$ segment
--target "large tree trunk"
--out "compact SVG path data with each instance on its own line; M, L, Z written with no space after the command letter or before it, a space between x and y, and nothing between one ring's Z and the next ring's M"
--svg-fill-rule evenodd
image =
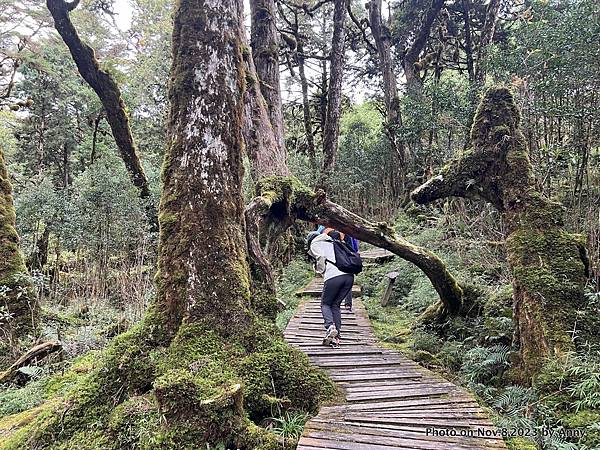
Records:
M334 14L333 19L333 33L331 50L329 58L330 60L330 73L328 90L327 111L323 136L323 163L319 186L324 187L329 187L329 182L335 166L339 134L339 126L341 115L342 87L345 57L344 47L345 35L345 24L348 4L349 0L335 0Z
M125 165L134 185L139 189L141 198L147 198L150 194L148 182L140 161L130 126L127 110L119 88L109 72L100 68L100 64L95 56L94 50L82 41L70 19L69 13L78 6L79 0L68 2L61 0L47 0L46 4L54 19L55 27L67 46L77 66L79 72L84 79L96 93L101 101L106 111L106 118L111 127L112 133Z
M520 379L527 381L538 372L545 358L560 355L575 348L571 333L575 330L580 330L579 338L584 342L587 330L577 314L584 306L583 290L586 279L587 267L584 239L580 236L567 233L563 227L563 206L546 198L537 190L525 140L520 128L520 114L509 91L505 87L488 90L475 116L471 138L472 148L446 165L439 174L413 192L411 197L419 204L450 196L482 198L493 204L502 213L507 225L506 239L508 260L513 275L514 299L514 314L517 330L516 337L520 350Z
M274 0L250 0L251 12L251 47L262 94L266 102L277 145L284 151L285 146L284 137L284 123L282 101L280 91L279 58L279 33L276 26L276 9Z
M92 372L73 385L65 400L48 403L44 412L6 443L11 448L75 448L90 447L114 450L125 448L212 448L216 443L226 448L255 449L286 448L275 435L256 425L272 415L273 409L287 403L291 408L315 412L321 400L334 393L333 385L324 374L311 366L306 356L288 346L274 326L258 316L252 308L244 210L242 201L243 145L241 130L243 121L245 74L242 0L179 0L174 19L173 58L169 96L171 108L168 124L168 142L162 175L163 189L160 205L160 235L156 298L140 324L114 339ZM76 371L66 376L77 378Z
M0 147L0 287L2 291L0 298L0 305L8 320L0 320L0 337L2 341L7 343L14 350L18 350L16 346L17 340L26 336L35 328L39 314L39 306L34 296L23 257L19 247L19 237L16 230L16 219L10 180L2 149ZM8 349L0 349L2 354Z

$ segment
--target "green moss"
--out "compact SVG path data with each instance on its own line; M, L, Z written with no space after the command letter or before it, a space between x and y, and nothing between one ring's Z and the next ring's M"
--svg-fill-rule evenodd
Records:
M514 438L506 440L506 444L509 450L537 450L537 445L532 441L528 439L524 438Z
M295 409L315 413L320 403L333 396L337 392L335 386L323 372L311 366L307 356L282 341L275 341L270 347L262 351L248 355L240 364L240 374L244 382L247 399L247 409L252 419L257 419L271 416L274 405L282 406L288 404Z
M16 216L13 201L12 188L2 149L0 148L0 279L0 287L3 293L0 297L10 316L9 321L0 321L0 334L14 346L18 343L19 339L26 337L37 325L39 313L39 305L36 301L31 283L27 276L28 272L19 247L19 238L16 228Z
M566 415L560 419L563 426L570 430L576 430L582 434L582 438L578 443L585 445L589 448L597 448L600 444L600 430L598 426L600 423L600 411L596 410L584 410Z
M485 329L485 334L486 340L495 343L503 343L510 344L514 330L513 315L513 294L512 285L504 285L491 296L486 302L483 309L483 325Z
M579 255L577 240L570 234L559 228L549 228L542 230L527 228L520 228L507 237L507 248L511 267L517 284L538 300L539 314L544 314L539 319L549 343L558 351L567 351L574 348L570 334L578 318L577 313L584 305L583 289L585 282L584 265Z

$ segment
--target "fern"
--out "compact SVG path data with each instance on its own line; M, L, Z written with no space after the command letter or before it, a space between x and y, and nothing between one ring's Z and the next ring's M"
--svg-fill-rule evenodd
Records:
M463 365L461 369L461 373L468 383L478 383L483 382L508 368L510 364L509 359L510 351L510 347L503 345L496 345L489 347L475 347L467 352L465 356Z

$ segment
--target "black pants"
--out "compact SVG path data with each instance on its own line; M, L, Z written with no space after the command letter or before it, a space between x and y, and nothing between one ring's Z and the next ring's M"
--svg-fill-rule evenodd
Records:
M344 274L325 281L321 301L321 309L324 321L325 330L334 324L339 334L341 330L341 314L340 307L342 302L347 297L349 292L351 292L354 280L354 276L351 274Z

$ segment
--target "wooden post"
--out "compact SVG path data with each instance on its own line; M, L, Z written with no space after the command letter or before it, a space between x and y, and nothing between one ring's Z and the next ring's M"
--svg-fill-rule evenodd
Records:
M398 276L399 276L399 272L393 272L386 274L386 276L388 279L388 284L381 302L381 306L386 306L391 296L392 290L393 292L393 287Z

